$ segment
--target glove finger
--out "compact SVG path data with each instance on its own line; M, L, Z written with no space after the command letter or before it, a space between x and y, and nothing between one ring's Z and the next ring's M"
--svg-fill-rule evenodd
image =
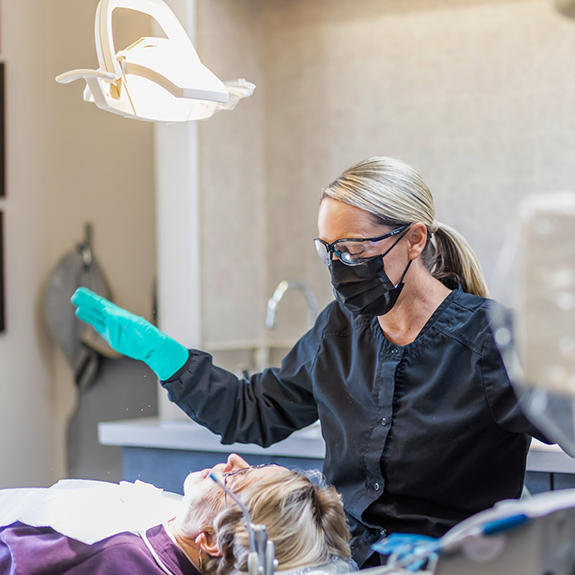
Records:
M106 323L115 322L119 322L123 325L134 327L144 321L143 318L139 317L125 309L111 303L107 303L100 311L102 318Z
M74 314L81 320L93 326L96 331L101 334L106 330L106 324L102 319L101 315L90 311L83 308L78 308Z
M107 307L115 306L106 299L85 287L82 287L77 289L71 299L72 303L78 307L82 307L99 311Z
M102 314L89 309L83 308L85 307L81 307L76 309L76 316L84 322L92 324L99 323L103 325L105 323Z

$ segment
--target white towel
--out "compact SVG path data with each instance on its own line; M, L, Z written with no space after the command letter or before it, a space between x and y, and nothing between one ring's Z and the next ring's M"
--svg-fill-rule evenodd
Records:
M91 544L122 532L141 532L175 517L180 511L182 503L182 496L166 492L152 485L140 481L115 483L87 480L63 480L48 488L25 488L0 490L0 527L6 526L16 521L35 527L50 527L62 534L87 544Z

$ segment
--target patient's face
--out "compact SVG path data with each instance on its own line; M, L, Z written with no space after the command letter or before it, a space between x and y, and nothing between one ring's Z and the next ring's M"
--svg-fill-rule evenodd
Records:
M187 477L184 483L184 493L186 496L194 490L202 490L207 486L217 492L223 493L221 489L208 476L211 471L218 477L222 477L222 474L249 467L249 464L237 454L231 454L228 458L227 462L218 464L212 468L208 468L201 471L190 473Z
M251 468L245 460L236 454L231 454L226 462L207 469L189 474L184 483L184 498L183 503L184 507L182 515L176 520L179 526L183 530L191 537L197 535L202 529L211 524L214 518L224 507L224 491L208 476L212 471L219 479L225 474L249 468L245 473L239 473L230 477L233 481L228 481L228 487L237 492L256 482L286 469L279 466L257 468Z
M218 464L212 468L208 468L198 472L190 473L186 479L184 485L184 493L186 497L194 492L208 492L212 491L221 498L225 497L222 489L216 485L214 481L208 476L212 471L219 479L229 474L233 476L231 481L226 482L227 486L234 490L243 489L254 482L263 478L271 476L286 468L280 466L260 467L250 467L249 463L236 454L231 454L226 463ZM241 470L246 470L246 473L241 473Z

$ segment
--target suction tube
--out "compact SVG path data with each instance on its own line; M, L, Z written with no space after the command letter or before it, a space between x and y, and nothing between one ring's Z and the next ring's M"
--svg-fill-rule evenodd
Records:
M217 478L213 472L209 472L209 476L235 503L239 506L246 521L246 525L248 533L250 552L257 553L256 548L254 531L249 512L245 506L239 499L222 481Z
M275 550L273 542L267 540L267 531L265 525L253 525L249 511L239 499L221 480L217 478L213 472L210 472L209 476L240 508L245 519L248 533L250 553L248 559L248 566L250 575L272 575L277 569L278 564L275 558Z

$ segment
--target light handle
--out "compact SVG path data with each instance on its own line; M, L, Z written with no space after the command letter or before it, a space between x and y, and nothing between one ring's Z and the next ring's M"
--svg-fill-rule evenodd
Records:
M114 72L118 77L122 75L121 64L117 61L113 37L112 24L113 11L117 8L122 8L137 11L152 17L162 29L168 38L184 45L189 44L189 39L185 31L169 7L161 0L101 0L97 8L95 28L96 47L100 66L110 72Z
M77 69L61 74L56 77L56 81L63 84L67 84L79 79L85 79L89 77L94 78L99 78L106 81L112 82L117 80L119 78L114 73L101 71L102 70L81 69Z

